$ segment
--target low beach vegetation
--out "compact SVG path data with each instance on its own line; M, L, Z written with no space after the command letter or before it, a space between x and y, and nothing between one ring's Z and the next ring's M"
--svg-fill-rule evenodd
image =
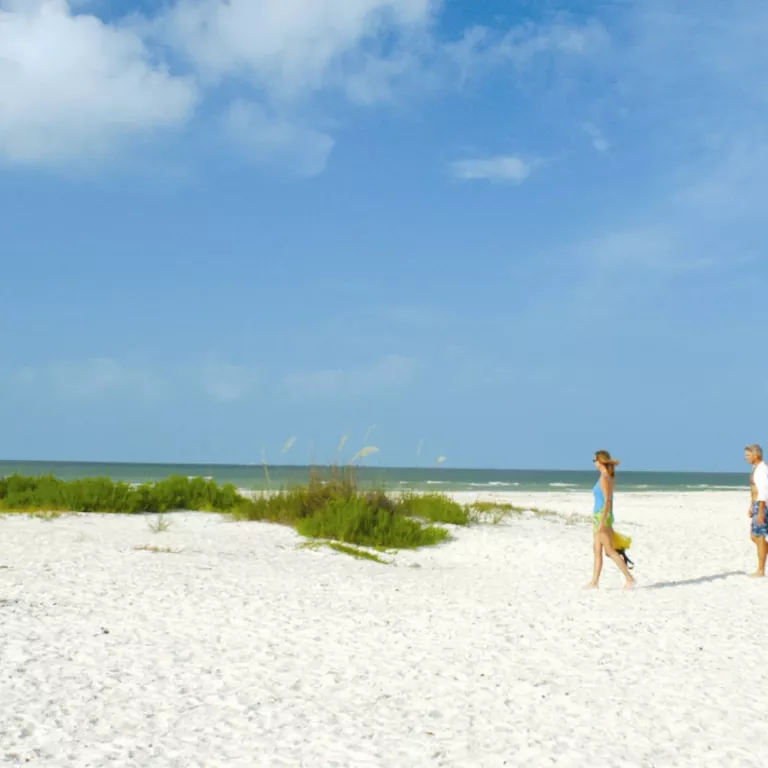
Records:
M333 466L327 473L313 472L305 486L278 491L243 501L232 513L239 519L271 521L292 525L307 538L324 539L361 546L397 549L412 548L437 544L449 538L449 531L434 524L465 524L469 521L459 504L437 494L421 497L423 501L415 502L415 495L391 495L380 489L359 487L352 468L340 469Z
M470 522L470 510L465 506L458 503L446 495L438 493L421 494L407 493L398 498L398 507L401 512L409 517L418 518L429 522L465 526Z
M148 523L149 530L154 533L164 533L171 529L171 521L165 516L167 515L160 513L155 520Z
M305 485L254 495L241 493L232 485L220 486L211 480L173 476L161 481L134 485L105 478L90 478L65 481L50 475L37 477L14 475L0 480L0 511L50 515L63 512L136 514L153 513L158 516L148 524L153 533L168 531L171 522L164 514L177 509L226 513L238 520L261 521L290 525L307 538L333 542L337 551L348 553L349 545L383 549L415 548L438 544L450 538L450 532L439 524L465 525L470 521L466 508L439 494L389 494L382 489L359 487L353 468L332 467L324 473L314 469Z
M399 549L414 548L436 544L446 540L450 535L445 528L423 524L416 520L406 517L397 511L379 507L363 496L357 496L350 499L332 501L317 513L298 522L296 528L299 533L309 538L326 539L363 546Z
M166 532L172 524L166 513L176 510L191 510L224 513L239 521L258 521L289 525L304 537L348 554L376 559L376 555L352 548L363 547L376 551L410 549L439 544L452 538L448 526L464 526L475 523L499 523L510 516L527 512L539 516L553 515L547 510L515 506L501 502L475 502L466 506L441 493L388 492L381 488L365 487L358 483L355 468L333 466L325 469L313 469L304 485L259 493L240 492L232 485L218 485L214 480L173 476L157 482L134 484L113 481L107 478L88 478L65 481L50 475L35 477L15 475L0 479L0 513L19 512L50 518L62 513L90 513L155 514L148 524L153 533Z
M339 553L354 557L356 559L365 560L386 565L391 563L382 558L377 552L354 547L334 541L330 541L308 540L301 545L302 549L316 550L328 548Z
M152 545L141 545L133 547L137 551L141 551L148 552L156 554L179 554L180 551L169 547L163 547Z
M87 478L65 481L51 475L37 476L13 475L0 480L0 511L36 511L124 513L161 513L183 509L216 512L226 512L234 508L242 499L234 485L220 486L212 480L171 476L164 480L152 483L134 484L113 481L108 478Z

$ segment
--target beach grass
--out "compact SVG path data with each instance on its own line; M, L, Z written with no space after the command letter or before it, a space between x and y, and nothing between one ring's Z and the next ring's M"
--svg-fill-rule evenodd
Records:
M89 478L66 481L47 475L37 477L14 475L0 479L0 511L32 511L127 513L151 512L156 513L185 509L226 512L234 508L241 498L233 484L220 486L212 480L171 476L161 481L136 485L113 481L108 478Z
M361 488L353 467L332 467L326 472L313 471L306 485L267 494L241 502L233 512L236 519L275 522L291 525L301 534L309 538L329 539L348 544L392 549L413 548L437 544L450 538L449 532L435 524L466 525L469 521L468 510L441 494L418 494L392 495L379 488Z
M333 500L311 516L303 518L296 523L296 530L307 538L330 539L347 544L353 544L370 547L381 547L398 549L415 548L437 544L449 538L447 529L422 523L405 516L396 510L380 506L362 494L345 499L341 498Z
M387 565L389 562L381 558L378 554L334 541L309 540L301 545L301 549L307 549L316 550L327 547L339 553L348 555L357 559L361 559Z
M143 551L158 554L178 554L180 551L169 547L163 547L152 545L140 545L133 548L137 551Z
M171 524L163 513L184 509L227 513L237 520L262 521L291 525L304 537L334 541L342 545L355 545L384 549L415 548L437 544L450 538L449 532L437 523L466 525L470 519L465 508L440 494L392 496L382 489L359 487L354 467L332 467L326 472L313 471L306 485L267 493L252 497L241 494L232 486L219 486L211 480L173 476L159 482L134 485L99 478L64 481L49 475L40 477L11 476L0 480L0 511L33 511L47 515L54 512L154 513L159 516L147 525L154 534L167 531Z
M411 549L439 544L452 538L447 526L466 526L470 524L498 524L512 515L526 513L547 518L556 514L548 510L489 501L460 504L442 493L392 493L380 488L362 487L358 482L355 466L334 466L321 470L313 469L305 485L251 495L241 493L232 485L219 485L213 480L172 476L160 481L133 485L104 478L92 478L64 481L49 475L34 477L15 475L0 479L0 513L21 512L51 520L62 513L86 513L91 512L128 514L153 513L158 516L147 524L152 533L169 531L172 522L164 515L172 510L192 510L224 513L239 521L259 521L289 525L309 539L335 542L341 547L361 546L381 550Z
M171 527L171 521L168 520L164 514L159 514L155 521L149 523L148 526L151 532L156 533L160 533L167 532Z
M49 509L41 509L37 506L19 507L11 509L3 508L0 504L0 518L9 515L23 515L32 518L47 521L51 521L56 520L66 515L77 514L72 512Z
M362 495L371 495L372 500L379 497L377 491L368 492L360 490L355 482L353 473L333 473L327 478L315 472L311 474L306 485L272 492L253 498L246 499L242 497L232 510L233 516L240 520L263 521L295 525L301 520L311 517L334 501L346 501Z
M510 516L522 514L526 509L507 503L502 502L476 501L467 506L468 514L471 522L475 524L485 524L498 525Z
M477 524L488 523L496 525L511 516L529 513L537 517L552 517L558 514L554 511L531 506L519 506L504 502L486 501L476 501L468 505L468 510L470 521Z
M337 552L351 556L357 559L362 559L383 564L389 564L376 554L337 542L328 542L328 546L333 550Z
M485 512L500 511L512 513L520 513L525 512L526 508L503 502L483 501L475 501L469 505L470 508L478 512Z
M402 514L416 518L420 518L429 522L465 526L470 522L470 511L467 507L456 502L447 496L437 493L428 494L408 494L398 497L396 507Z

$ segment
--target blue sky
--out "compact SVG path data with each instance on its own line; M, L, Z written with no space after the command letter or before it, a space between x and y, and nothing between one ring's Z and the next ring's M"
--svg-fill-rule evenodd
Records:
M743 444L768 439L765 404L765 310L768 282L764 228L768 195L768 90L766 86L768 6L761 0L624 0L613 2L366 0L211 0L128 1L0 0L0 248L4 287L0 310L0 456L5 458L228 462L285 461L329 458L343 433L355 451L372 423L379 464L399 465L426 463L445 455L447 466L588 468L593 450L606 446L634 469L741 470ZM298 438L288 455L279 451L290 436Z

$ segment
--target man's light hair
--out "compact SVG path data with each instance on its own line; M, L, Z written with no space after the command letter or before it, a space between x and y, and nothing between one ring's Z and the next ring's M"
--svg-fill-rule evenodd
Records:
M763 451L760 445L756 444L752 444L745 447L745 451L753 454L762 459L763 457Z

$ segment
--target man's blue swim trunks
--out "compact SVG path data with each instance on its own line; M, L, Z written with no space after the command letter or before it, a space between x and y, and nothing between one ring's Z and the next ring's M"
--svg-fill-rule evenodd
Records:
M768 537L768 504L766 507L762 526L758 525L759 502L755 501L752 505L752 518L751 535L757 538Z

